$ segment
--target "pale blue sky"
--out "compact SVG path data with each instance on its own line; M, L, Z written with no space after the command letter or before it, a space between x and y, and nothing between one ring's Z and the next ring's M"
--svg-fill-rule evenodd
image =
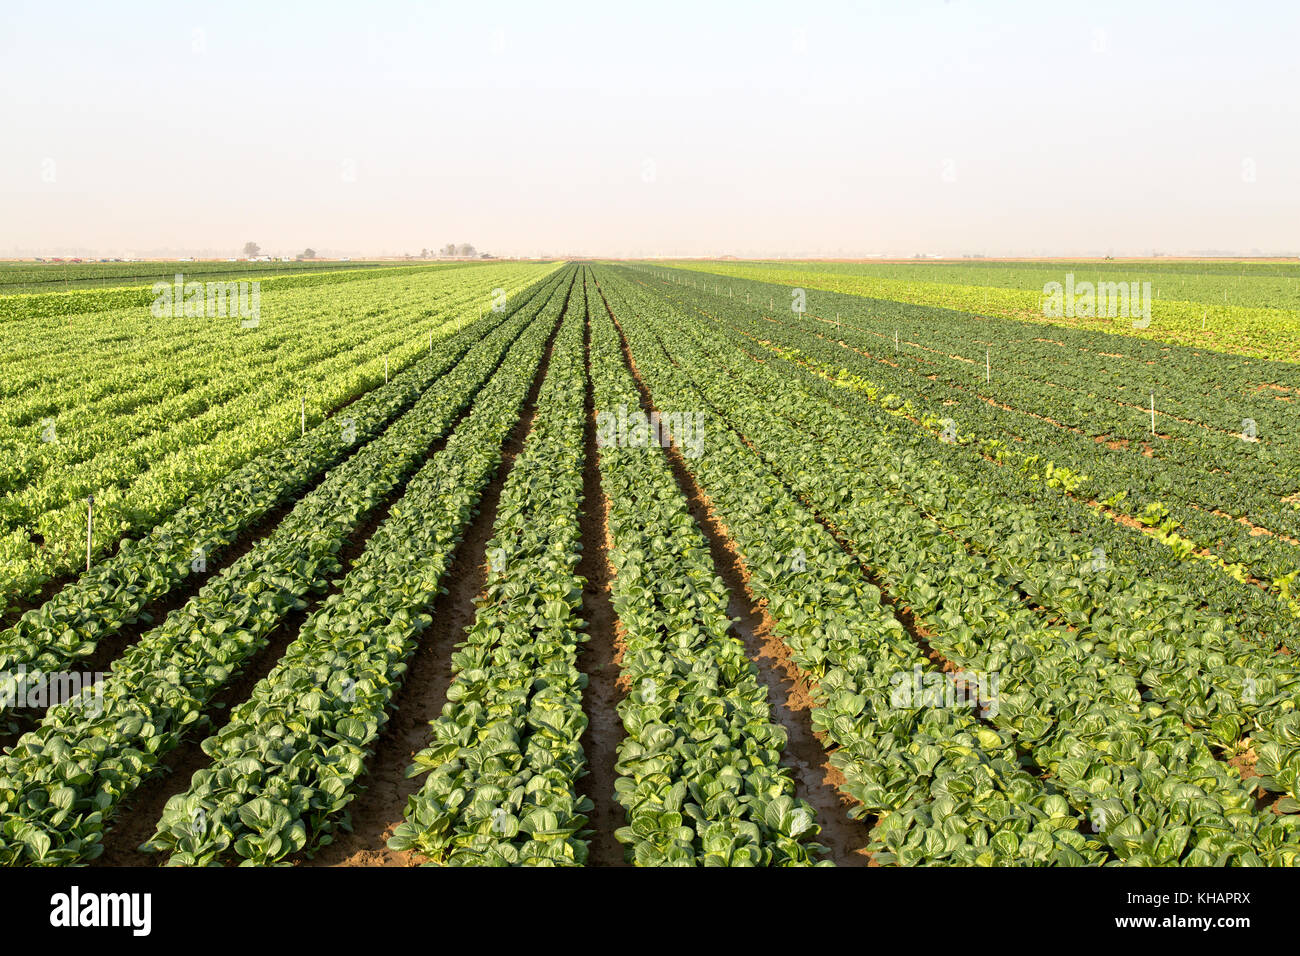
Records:
M276 252L399 253L461 240L501 254L996 254L1231 250L1300 251L1300 72L1296 65L1300 10L1295 4L994 2L990 0L794 4L592 3L63 3L6 1L0 24L0 251L233 253L249 238Z

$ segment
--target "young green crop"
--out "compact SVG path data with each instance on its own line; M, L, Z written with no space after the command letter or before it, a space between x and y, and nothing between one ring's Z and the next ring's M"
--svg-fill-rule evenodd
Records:
M94 556L106 554L124 536L142 534L175 512L187 499L260 454L300 435L304 417L312 424L429 353L429 331L442 338L473 321L490 306L494 286L512 295L554 267L513 264L423 273L354 272L304 277L333 283L329 299L315 286L295 287L287 277L265 295L257 328L242 328L239 318L154 317L147 301L113 311L71 314L52 324L46 317L6 320L7 351L0 361L4 384L0 392L0 510L0 612L50 580L85 568L88 495L97 501L92 544Z
M171 865L203 865L232 856L252 865L273 864L292 853L327 842L341 812L353 798L371 745L388 719L388 709L417 641L430 622L429 610L481 493L501 461L501 448L516 421L550 333L559 321L572 275L550 289L527 326L493 336L498 353L510 338L519 337L444 447L417 472L335 594L309 618L278 664L203 748L214 759L210 768L195 774L188 790L170 800L148 849L169 851Z
M1300 266L1276 264L1238 264L1230 274L1222 274L1220 265L1207 263L1185 264L1191 273L1167 271L1171 266L1159 263L1088 262L1024 263L1004 267L991 277L984 267L939 263L914 266L860 264L683 262L672 267L710 275L705 284L726 284L728 278L755 280L787 287L775 295L788 303L789 287L844 293L876 303L902 303L977 315L1085 329L1216 351L1291 362L1300 361ZM1139 279L1153 283L1152 322L1145 326L1135 326L1129 317L1101 318L1050 318L1044 314L1044 285L1049 282L1063 282L1067 273L1078 273L1080 280L1129 281Z
M50 865L96 859L107 818L145 779L161 771L161 759L200 724L213 697L267 642L271 633L291 610L305 607L308 595L322 592L341 567L338 555L347 536L420 466L431 444L446 434L496 368L505 349L535 313L525 310L482 340L438 389L428 391L408 412L356 454L332 470L324 482L301 500L273 532L207 583L197 595L117 658L92 708L83 698L50 709L40 724L0 757L0 813L7 821L0 835L0 862Z
M1016 504L1016 496L984 492L1008 471L921 431L905 420L876 410L868 420L843 414L813 392L835 389L813 375L802 388L784 369L755 364L710 338L699 343L715 372L697 380L716 384L711 399L756 451L843 540L928 630L928 644L965 671L1001 674L1000 709L990 720L1061 781L1062 791L1075 809L1086 814L1119 858L1129 862L1215 864L1228 860L1289 864L1297 858L1296 820L1255 813L1251 786L1212 754L1208 735L1190 731L1166 710L1175 701L1144 702L1122 645L1117 648L1100 629L1117 623L1094 616L1097 638L1072 633L1003 582L1006 565L1031 569L1036 556L1071 547L1036 532L1027 504ZM1180 639L1190 604L1153 582L1127 601L1135 616L1149 616L1154 638L1199 660L1195 646ZM1215 709L1228 707L1257 715L1286 715L1262 674L1255 700L1239 686L1251 672L1234 664L1214 675L1225 693L1203 698ZM1054 569L1064 585L1062 609L1080 610L1077 563ZM662 340L670 346L700 337L701 327L672 320ZM936 455L955 461L963 454L984 473L980 482L968 482L961 467L941 468ZM1109 567L1102 576L1108 589L1126 569ZM993 520L1008 522L986 537L972 537ZM1169 604L1170 616L1151 616L1151 605ZM974 555L961 545L965 535L980 545ZM1056 592L1045 588L1030 600L1051 600ZM1221 620L1209 632L1226 633Z
M473 622L452 658L453 677L442 714L432 722L431 744L416 754L408 775L425 777L420 789L412 795L389 846L396 850L414 850L436 864L479 866L536 865L580 866L587 858L585 827L592 802L577 793L577 781L587 766L579 739L589 723L581 705L586 678L577 670L583 580L574 573L582 549L579 511L594 504L582 501L584 446L583 328L586 316L586 289L578 278L556 339L526 441L501 492L493 534L486 546L487 582Z

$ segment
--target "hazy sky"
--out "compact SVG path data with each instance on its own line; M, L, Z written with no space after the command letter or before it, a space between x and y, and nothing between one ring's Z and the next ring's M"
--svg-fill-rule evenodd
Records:
M234 253L250 238L272 252L401 253L463 240L498 254L1004 254L1226 250L1300 251L1300 7L1293 3L1127 2L1056 3L977 0L848 3L530 2L96 3L4 0L0 38L0 253Z

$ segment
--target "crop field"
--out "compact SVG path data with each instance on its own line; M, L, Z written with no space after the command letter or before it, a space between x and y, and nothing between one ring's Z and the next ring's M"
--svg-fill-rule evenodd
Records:
M211 321L177 309L155 316L152 287L0 298L0 313L8 310L0 414L0 613L26 604L85 563L87 496L94 496L98 515L90 532L93 555L115 547L122 536L145 534L194 495L239 474L238 469L312 426L432 351L432 346L490 307L493 287L511 294L551 267L512 265L316 274L262 281L266 299L255 328L234 317ZM229 494L229 488L217 486L206 509ZM316 461L315 468L329 467L329 457Z
M393 263L375 262L341 262L327 261L263 262L247 261L225 262L206 261L181 263L154 261L134 262L86 262L82 263L44 262L0 262L0 294L32 294L151 283L160 279L171 279L178 270L191 276L200 275L218 277L268 277L290 273L316 272L391 267Z
M1300 363L1300 264L1295 261L1188 261L1153 259L1117 261L944 262L940 263L734 262L678 262L675 266L713 274L851 294L994 317L1059 324L1115 334L1134 335L1167 343ZM1043 288L1048 282L1064 282L1067 274L1090 283L1136 281L1150 283L1150 324L1137 328L1122 315L1044 315Z
M0 864L7 866L1294 866L1300 863L1300 363L1300 266L1182 262L891 263L579 261L380 265L260 277L260 308L215 316L185 308L214 292L110 269L111 286L32 291L31 275L0 272L0 719ZM1044 315L1044 284L1126 275L1159 284L1146 325L1121 317Z

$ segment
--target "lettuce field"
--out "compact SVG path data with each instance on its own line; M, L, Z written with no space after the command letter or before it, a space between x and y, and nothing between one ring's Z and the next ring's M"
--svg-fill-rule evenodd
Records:
M195 268L198 291L144 263L68 272L0 267L0 695L0 863L9 866L1296 866L1300 853L1300 270L1284 263L858 263L497 261L267 270ZM1046 314L1041 289L1066 277L1152 281L1147 317ZM260 307L212 316L213 286L234 297L236 280L257 280Z

